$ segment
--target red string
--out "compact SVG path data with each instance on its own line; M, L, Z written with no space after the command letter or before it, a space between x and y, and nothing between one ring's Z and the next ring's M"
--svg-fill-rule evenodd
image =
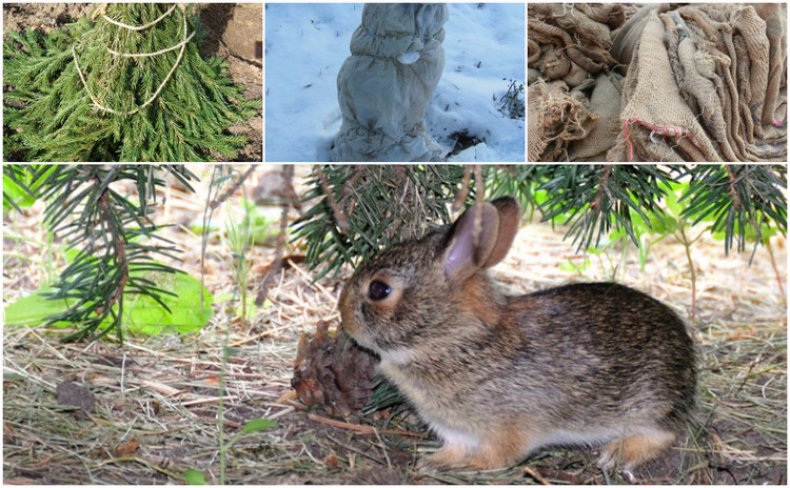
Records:
M696 140L693 133L684 128L667 125L659 125L650 123L635 117L625 119L623 130L624 138L628 146L628 162L634 161L634 149L632 141L630 139L630 128L631 124L636 123L648 129L653 133L657 133L661 135L675 137L687 137L692 144L699 149L702 150Z

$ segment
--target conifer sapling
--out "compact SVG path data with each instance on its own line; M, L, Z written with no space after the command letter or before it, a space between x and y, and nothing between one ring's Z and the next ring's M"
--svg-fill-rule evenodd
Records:
M26 161L209 161L217 158L232 159L246 142L246 138L229 132L229 127L253 116L260 108L261 100L245 100L242 86L231 81L223 60L217 57L203 60L198 48L202 34L194 6L181 4L98 4L90 15L49 34L29 30L23 33L9 32L4 48L4 84L10 89L4 96L4 159Z

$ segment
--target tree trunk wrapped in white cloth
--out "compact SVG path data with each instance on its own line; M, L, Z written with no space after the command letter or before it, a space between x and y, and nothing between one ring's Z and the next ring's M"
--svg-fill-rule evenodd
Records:
M444 65L444 52L441 44L445 36L443 25L448 17L447 5L443 4L366 4L363 11L362 22L353 35L350 46L352 55L345 60L338 75L338 99L343 117L342 127L335 140L332 152L332 161L437 161L447 152L429 135L424 118L425 109L440 78Z

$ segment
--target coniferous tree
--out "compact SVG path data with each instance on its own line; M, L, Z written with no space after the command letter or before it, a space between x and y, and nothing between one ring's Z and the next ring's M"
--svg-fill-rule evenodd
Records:
M743 251L750 231L756 245L761 243L760 234L766 224L786 234L786 167L782 165L529 165L507 166L483 165L481 169L486 189L484 199L509 194L517 196L527 212L538 211L544 221L568 224L567 236L580 250L598 245L602 236L613 230L624 229L635 245L639 245L632 220L639 218L649 226L651 216L661 219L664 214L660 203L672 182L688 181L687 191L679 199L685 206L682 216L695 223L712 217L711 232L725 232L725 252L735 244ZM320 198L296 225L296 235L307 239L307 263L322 274L337 270L345 263L355 264L373 255L382 247L422 234L428 226L446 223L450 220L449 207L461 192L468 205L474 201L476 184L460 166L324 166L320 174L314 171L306 198Z
M4 48L4 84L11 88L4 96L4 156L6 160L37 161L203 161L234 157L247 138L227 132L230 125L250 118L260 107L260 100L244 101L242 86L232 83L223 60L216 57L204 61L197 48L202 35L193 4L99 4L89 16L46 35L38 32L10 33Z

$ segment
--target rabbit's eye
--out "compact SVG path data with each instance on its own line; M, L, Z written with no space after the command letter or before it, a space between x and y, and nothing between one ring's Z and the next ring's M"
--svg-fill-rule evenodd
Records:
M385 283L377 280L371 282L369 286L368 295L369 299L376 301L384 299L388 297L392 291L391 287Z

